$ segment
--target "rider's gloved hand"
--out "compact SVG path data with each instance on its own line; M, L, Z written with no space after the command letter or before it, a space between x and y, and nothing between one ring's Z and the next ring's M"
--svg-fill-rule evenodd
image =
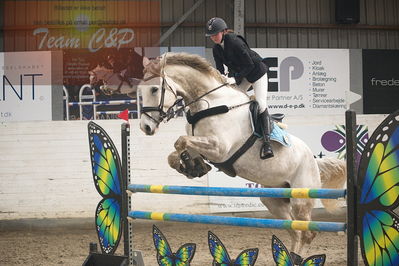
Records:
M238 73L234 73L234 77L236 85L240 85L243 79L243 77Z
M225 75L226 81L229 85L233 85L237 83L236 82L235 78L226 76Z

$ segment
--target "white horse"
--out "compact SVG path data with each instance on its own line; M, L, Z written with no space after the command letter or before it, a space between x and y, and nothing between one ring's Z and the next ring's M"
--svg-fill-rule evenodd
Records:
M99 87L106 95L117 94L126 94L130 97L135 98L136 85L141 81L134 78L124 78L124 72L127 70L124 70L120 73L115 72L111 69L109 69L103 66L98 65L93 69L89 71L88 70L90 83L92 85L100 81L103 81L103 85Z
M140 127L147 135L154 135L161 121L172 117L172 107L176 104L178 97L182 97L186 107L192 115L214 107L226 110L225 105L229 111L200 119L194 126L187 124L187 136L180 136L175 143L175 151L170 154L168 158L169 165L173 168L189 177L204 175L210 170L210 166L204 162L202 158L213 163L221 163L227 161L249 139L253 132L250 119L248 106L249 98L246 94L227 82L225 77L221 75L204 59L195 55L169 53L158 59L152 61L144 60L144 78L137 88L141 92L143 104ZM253 145L233 163L233 170L238 176L260 184L264 187L321 188L321 176L330 188L341 186L345 181L346 171L345 162L335 159L316 160L307 145L297 137L290 135L290 146L286 147L276 142L272 142L274 157L270 159L261 160L259 156L262 140L258 138ZM280 219L310 221L315 199L305 199L261 198L262 202L274 216ZM292 240L291 251L298 252L306 244L311 242L315 236L315 232L289 230Z

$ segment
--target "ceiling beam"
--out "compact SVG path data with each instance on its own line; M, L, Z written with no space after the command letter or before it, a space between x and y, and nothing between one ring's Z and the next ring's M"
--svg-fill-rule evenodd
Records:
M179 25L185 21L187 17L199 7L204 1L205 0L198 0L187 12L183 14L177 22L172 26L161 36L159 42L154 46L160 46L176 29Z

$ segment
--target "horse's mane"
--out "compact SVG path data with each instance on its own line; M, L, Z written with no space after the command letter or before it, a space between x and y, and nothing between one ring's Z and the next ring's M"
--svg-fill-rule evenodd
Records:
M162 75L161 74L161 68L163 64L170 65L181 65L190 67L204 74L209 75L213 77L218 81L223 83L226 82L225 77L220 74L207 60L200 56L195 54L181 53L174 53L170 52L163 55L155 59L151 60L152 63L147 66L144 70L144 74L148 72L158 76Z
M225 81L223 76L214 68L212 66L206 59L200 56L195 54L181 53L168 53L163 56L166 56L166 64L177 65L185 65L197 70L202 73L207 74L213 77L217 80L221 82Z

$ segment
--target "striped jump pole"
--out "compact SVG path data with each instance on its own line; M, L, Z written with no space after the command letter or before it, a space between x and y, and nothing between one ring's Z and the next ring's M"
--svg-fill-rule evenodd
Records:
M332 222L304 221L292 220L268 219L236 217L189 214L166 213L158 212L136 211L129 211L128 217L135 219L143 219L152 220L169 221L182 222L195 223L208 224L225 225L247 227L265 228L284 229L289 229L305 231L316 231L337 232L346 230L346 223Z
M97 113L96 111L97 115L107 115L112 114L117 115L121 113L121 111L97 111ZM129 110L128 112L129 114L136 113L139 111L133 110Z
M103 101L83 102L69 102L68 105L71 106L92 105L119 105L137 103L137 101L135 100L105 100Z
M335 199L344 198L346 195L346 190L342 189L320 189L298 188L244 188L222 187L212 187L190 186L176 186L158 185L136 184L130 184L127 189L132 192L158 193L171 194L194 195L219 196L248 197L260 197L283 198L308 198L331 199Z

